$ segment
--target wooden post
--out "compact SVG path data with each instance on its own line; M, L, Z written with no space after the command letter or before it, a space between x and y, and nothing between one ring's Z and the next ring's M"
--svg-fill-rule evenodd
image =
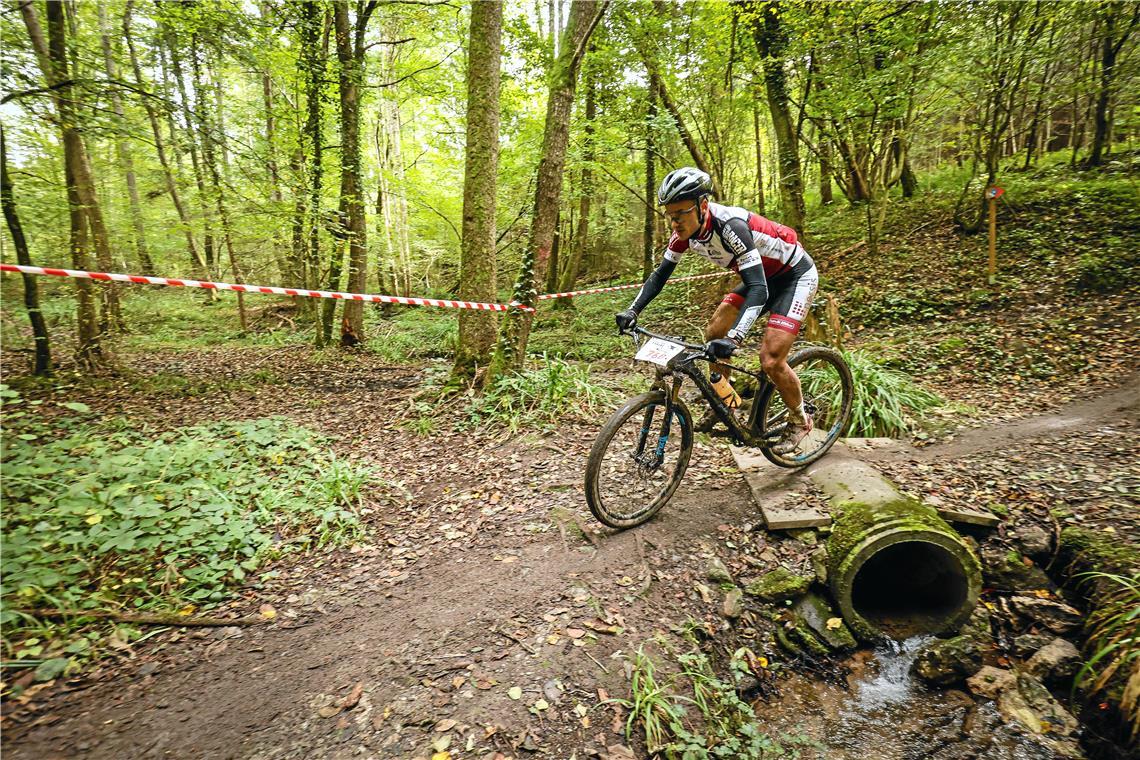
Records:
M1003 192L1000 188L994 186L987 188L986 197L988 201L989 221L989 234L988 283L992 285L996 283L996 209L997 199Z

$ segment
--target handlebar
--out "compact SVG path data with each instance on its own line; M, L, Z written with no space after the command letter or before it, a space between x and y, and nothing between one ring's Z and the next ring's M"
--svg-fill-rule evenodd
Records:
M634 336L639 334L668 341L679 344L691 350L698 350L703 352L705 348L705 344L696 344L690 343L676 336L671 336L655 333L638 325L634 325L631 329L619 331L623 334Z

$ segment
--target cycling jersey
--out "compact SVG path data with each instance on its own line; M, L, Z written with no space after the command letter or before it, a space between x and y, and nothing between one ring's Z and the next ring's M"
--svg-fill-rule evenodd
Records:
M740 343L765 309L769 299L768 278L777 278L783 290L790 285L795 296L788 304L780 303L782 317L790 317L791 321L779 321L772 325L791 332L798 332L800 322L814 292L817 279L814 264L799 242L796 231L739 207L725 206L709 202L702 227L693 237L684 239L673 233L661 263L646 281L630 308L639 313L660 291L685 252L691 250L720 266L738 273L743 281L729 303L741 309L736 324L728 332L729 337ZM803 278L803 288L796 285Z
M696 236L683 240L674 232L665 251L665 259L678 263L685 251L692 250L717 265L737 272L762 263L767 278L789 271L806 254L799 244L796 231L740 207L725 206L710 202L704 223Z

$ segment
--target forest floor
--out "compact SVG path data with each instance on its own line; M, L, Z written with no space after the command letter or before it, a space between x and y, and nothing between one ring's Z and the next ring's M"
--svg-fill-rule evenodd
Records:
M330 437L336 456L370 466L377 475L363 493L366 536L351 547L289 554L250 577L212 616L261 616L260 625L152 630L144 641L120 644L78 674L34 684L28 670L3 704L3 751L12 758L577 758L645 757L642 729L626 734L628 710L613 700L629 699L631 661L642 650L662 662L662 681L678 653L700 647L720 669L737 647L748 646L768 664L757 695L771 715L798 677L843 684L847 663L795 659L772 643L771 609L749 596L739 618L724 615L724 589L707 576L718 560L739 586L778 567L810 573L815 533L768 533L726 446L699 436L689 470L674 499L648 524L622 533L601 529L585 507L581 482L588 450L610 407L562 415L555 424L471 426L460 403L437 406L420 393L445 374L455 315L411 309L373 320L367 351L313 351L301 334L227 335L237 319L182 295L145 294L133 305L140 330L120 342L123 375L20 387L27 399L86 405L91 417L154 432L207 422L282 417ZM983 541L1012 549L1012 528L1034 524L1053 537L1064 524L1082 524L1134 545L1140 544L1139 472L1140 296L1136 281L1136 195L1129 179L1041 176L1001 210L1001 270L995 284L985 284L985 236L960 237L949 218L947 195L892 206L883 250L874 258L859 247L861 214L838 210L818 224L812 248L848 328L847 343L936 390L950 404L893 450L866 452L865 457L904 491L927 500L990 508L1004 519ZM579 300L576 312L539 314L531 350L592 362L589 378L626 396L645 386L628 358L629 344L612 337L612 316L629 298L623 294ZM646 317L694 336L723 291L723 282L669 287ZM1016 752L956 740L954 727L935 744L930 730L901 735L898 757L1052 757L1027 736ZM786 756L840 759L845 753L790 710L772 736ZM4 292L5 383L23 374L28 340L15 292ZM824 502L807 478L791 473L779 485L789 502ZM66 354L69 285L57 285L49 310Z
M337 451L375 467L385 485L368 493L369 537L353 548L282 561L276 578L248 586L218 614L254 614L268 604L278 613L267 625L169 631L117 653L92 672L9 701L4 720L5 755L12 758L231 757L240 758L493 756L570 758L641 756L645 746L625 735L626 710L605 699L629 697L627 658L650 639L681 641L678 632L698 626L725 652L746 643L770 659L775 672L805 667L777 650L761 648L749 614L734 623L721 616L721 594L701 587L711 558L719 558L736 578L750 578L781 565L798 570L810 564L808 541L762 531L748 490L725 446L698 441L689 473L673 501L657 518L639 529L615 533L600 529L583 507L582 468L598 423L575 420L546 431L415 434L388 422L406 417L423 372L358 353L314 372L307 348L213 349L133 357L139 376L175 373L192 378L270 367L276 382L181 399L147 391L145 383L77 398L102 415L122 417L160 429L205 421L281 415L332 436ZM949 500L1002 503L1048 524L1048 508L1063 501L1075 520L1137 540L1140 522L1119 488L1136 486L1138 385L1135 373L1116 376L1120 388L1038 415L961 433L933 446L877 456L886 474L910 491ZM801 757L836 757L805 736L784 735L784 747ZM817 499L806 479L791 478L788 499ZM778 677L766 697L779 704Z

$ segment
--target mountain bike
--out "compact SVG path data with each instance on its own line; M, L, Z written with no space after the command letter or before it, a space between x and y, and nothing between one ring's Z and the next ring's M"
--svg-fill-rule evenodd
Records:
M609 527L621 529L637 526L653 517L673 496L688 466L694 439L694 418L680 393L684 379L689 378L725 429L714 429L711 436L728 438L737 445L758 448L769 461L781 467L798 468L822 458L841 435L851 415L854 389L851 371L840 353L828 347L811 345L794 352L788 362L800 379L806 411L813 416L813 429L790 454L778 454L772 450L787 426L788 410L775 387L763 372L754 372L719 360L715 362L757 382L751 406L738 412L729 408L716 392L700 362L714 362L702 344L689 343L680 338L658 334L637 326L628 331L637 349L635 359L655 365L656 375L650 390L626 401L604 425L591 449L586 470L586 498L593 516Z

